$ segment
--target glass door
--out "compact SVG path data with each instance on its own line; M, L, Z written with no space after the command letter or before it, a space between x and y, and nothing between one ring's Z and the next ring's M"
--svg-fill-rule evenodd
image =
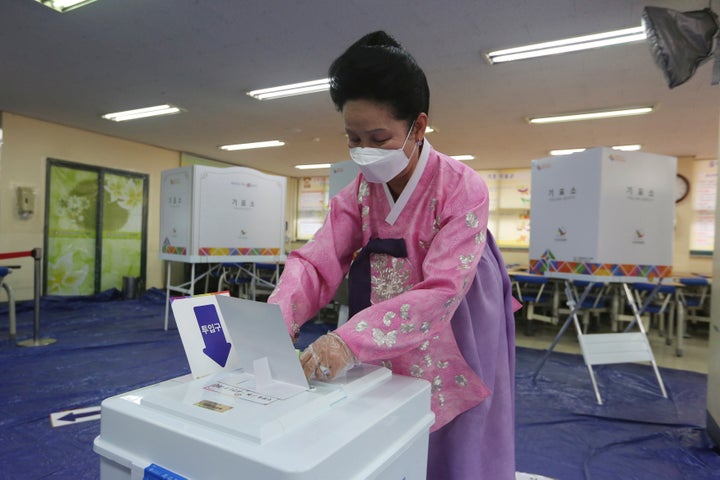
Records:
M100 286L101 292L112 287L122 289L123 276L144 278L146 258L145 253L145 228L147 193L147 178L115 172L103 172L102 177L103 196L102 215Z
M145 277L148 186L148 175L108 169L49 159L47 170L46 215L44 270L44 293L54 295L87 295L113 288L121 289L124 276L139 277L143 282Z

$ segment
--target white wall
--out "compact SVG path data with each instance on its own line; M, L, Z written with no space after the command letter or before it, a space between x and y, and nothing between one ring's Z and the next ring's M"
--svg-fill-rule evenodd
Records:
M180 154L177 152L37 120L8 113L2 113L3 142L0 160L0 252L24 251L43 246L46 162L50 158L147 174L149 178L148 232L147 249L147 287L162 287L164 270L158 256L160 172L180 165ZM3 264L20 264L22 268L13 272L9 278L17 300L32 299L34 294L33 260L27 257L13 260L3 260ZM16 202L16 186L29 186L35 191L35 213L27 219L20 218L17 213Z

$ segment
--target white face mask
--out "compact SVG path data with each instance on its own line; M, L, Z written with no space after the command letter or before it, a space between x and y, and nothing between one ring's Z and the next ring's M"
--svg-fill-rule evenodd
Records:
M387 183L405 169L409 163L409 157L404 154L404 148L411 133L415 123L414 121L409 131L401 148L397 149L393 149L354 147L349 149L350 155L352 159L358 166L368 182L375 183ZM416 143L410 155L411 158L417 145Z

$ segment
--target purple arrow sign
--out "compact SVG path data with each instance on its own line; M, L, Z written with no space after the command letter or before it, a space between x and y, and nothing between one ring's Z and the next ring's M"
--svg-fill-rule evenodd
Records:
M225 335L217 313L215 305L205 305L195 306L194 309L199 328L202 334L205 346L203 353L223 368L227 361L231 347L231 344L226 341Z

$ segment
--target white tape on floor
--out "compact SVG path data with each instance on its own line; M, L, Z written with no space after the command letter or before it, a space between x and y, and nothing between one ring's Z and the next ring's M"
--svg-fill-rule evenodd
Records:
M99 420L101 416L101 406L96 406L58 412L52 413L50 414L50 418L52 427L59 427L84 422L88 421Z

